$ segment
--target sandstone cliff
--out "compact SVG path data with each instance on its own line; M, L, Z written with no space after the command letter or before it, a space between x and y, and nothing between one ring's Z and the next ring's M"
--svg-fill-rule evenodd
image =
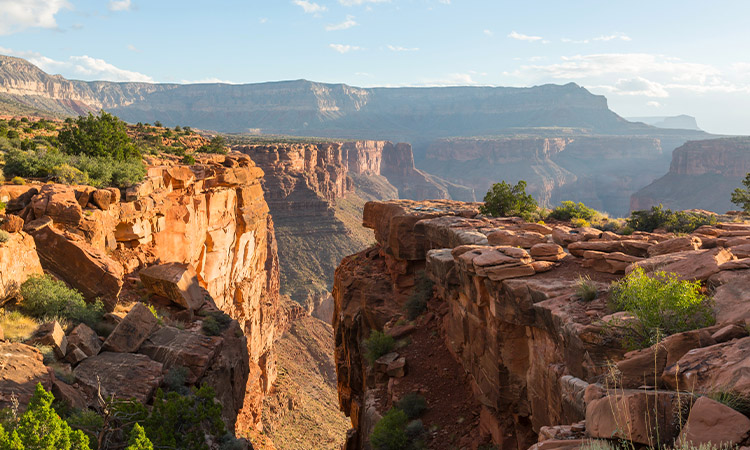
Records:
M671 209L704 209L721 213L736 208L730 201L733 190L741 186L741 181L750 170L750 141L746 138L727 138L702 141L691 141L674 150L668 173L634 193L631 198L631 210L647 209L660 203Z
M561 225L551 227L511 218L492 219L477 214L477 204L414 201L368 202L364 214L364 225L375 230L376 246L345 259L337 270L333 293L335 304L336 358L340 406L354 424L346 449L369 448L367 442L374 423L403 393L402 385L421 386L409 373L450 370L450 363L429 357L435 352L409 352L409 347L395 350L396 356L407 355L402 371L391 370L391 359L370 365L363 359L363 341L375 329L399 336L409 333L438 333L469 380L454 379L457 390L467 383L478 406L461 409L461 414L478 414L478 433L473 434L474 421L468 420L459 432L472 434L476 445L480 434L502 449L578 448L592 439L616 437L640 444L671 442L681 431L701 442L723 435L722 419L736 424L731 442L742 445L750 435L750 419L737 420L731 408L708 410L675 392L676 386L698 394L709 392L719 383L728 383L724 388L746 393L748 387L733 377L745 369L741 357L747 353L747 330L736 324L750 317L737 303L746 293L750 260L746 248L750 230L749 224L724 224L702 227L688 237L643 233L623 237L593 229L574 229ZM659 269L715 286L716 326L672 335L656 346L627 354L616 329L617 319L607 307L607 286L637 265L648 271ZM434 298L428 302L428 312L410 325L402 325L403 306L422 270L435 282ZM593 301L583 301L576 293L576 280L583 275L590 277L599 294ZM449 448L451 438L435 433L428 443L433 448ZM429 404L431 385L421 385ZM659 387L659 392L641 389L642 384ZM634 418L624 428L622 413ZM705 422L713 414L722 421ZM613 366L616 382L609 378Z
M196 288L205 290L211 308L222 310L237 322L224 340L225 353L212 353L205 357L211 362L214 354L224 354L225 374L212 378L230 423L243 432L260 426L261 401L276 377L273 346L278 310L279 270L274 230L261 185L263 173L246 155L200 157L197 164L190 166L179 165L167 160L151 159L146 180L122 192L116 189L97 189L87 186L40 185L12 186L0 190L0 196L8 199L7 211L24 219L26 231L33 237L42 267L82 292L88 298L102 298L110 310L140 299L141 294L134 284L139 274L147 285L144 273L149 270L150 281L157 279L150 271L167 263L178 264L180 269L169 269L160 276L194 277ZM192 292L176 299L189 310L205 310L203 294ZM153 290L162 297L174 295L174 288ZM242 346L228 346L236 331L241 337ZM172 352L191 352L177 345ZM33 266L17 273L34 272ZM24 282L22 275L16 283Z
M542 205L553 206L564 200L582 201L588 206L619 216L627 215L629 208L629 195L657 177L666 165L662 141L673 146L674 138L612 136L524 137L446 139L433 142L427 149L420 167L443 178L474 188L478 198L482 198L492 184L503 180L514 183L519 180L526 180L529 186L528 190Z

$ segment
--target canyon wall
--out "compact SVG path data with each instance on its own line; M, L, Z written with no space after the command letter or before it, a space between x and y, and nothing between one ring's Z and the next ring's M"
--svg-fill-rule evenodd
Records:
M409 371L441 363L425 352L405 361L406 374L393 372L383 379L379 367L394 359L369 365L363 357L363 342L376 329L398 337L426 326L426 333L438 333L465 373L470 390L480 406L475 444L488 437L499 449L578 448L593 439L618 437L637 444L666 443L688 429L693 416L692 401L684 397L680 404L675 387L693 386L698 394L711 391L720 379L743 392L748 388L731 375L744 371L741 358L720 356L726 351L746 353L747 331L736 323L749 317L745 308L739 311L736 303L747 289L749 224L728 224L702 227L688 237L645 233L621 236L589 228L573 229L565 225L547 226L511 218L487 218L478 214L478 204L412 201L370 202L365 207L363 224L374 231L377 245L343 260L336 273L334 291L337 372L340 406L353 422L347 449L367 449L374 424L396 400L396 385L408 383ZM715 294L716 325L671 335L658 345L626 353L622 331L617 325L624 316L608 308L609 284L639 266L648 272L662 268L684 279L697 280L718 288ZM404 326L404 305L422 271L435 283L426 315ZM587 276L597 292L593 299L583 300L575 287L580 276ZM724 436L720 426L692 435L703 442L711 436ZM731 441L738 444L747 441L750 423L745 424ZM736 413L728 407L715 415L728 419ZM635 418L624 428L621 413ZM641 389L656 384L658 393ZM433 448L449 448L443 439ZM406 351L396 347L396 358ZM698 407L694 415L706 414ZM423 385L423 393L433 388Z
M673 151L671 164L668 173L634 193L631 198L631 210L647 209L659 204L672 209L704 209L719 213L738 208L730 201L732 192L739 187L746 174L750 172L750 141L746 138L726 138L701 141L689 141Z
M238 432L260 428L261 401L276 377L274 342L279 296L279 269L274 228L261 185L263 173L247 156L200 156L196 165L186 166L167 160L153 159L149 161L148 175L145 181L123 191L79 186L48 185L2 186L0 197L7 200L7 211L26 221L25 228L34 238L42 267L65 281L89 298L102 298L109 309L141 299L136 284L139 271L157 265L176 262L193 274L214 307L224 312L237 322L237 329L245 343L243 353L228 357L227 378L216 380L217 395ZM202 295L195 305L190 305L189 312L202 304ZM238 386L236 377L243 377L243 382Z
M553 206L564 200L582 201L588 206L619 216L627 215L629 211L629 195L654 180L667 164L662 145L662 139L653 137L608 136L535 137L529 136L479 139L469 138L444 139L433 142L427 149L420 165L427 171L447 180L474 188L479 199L496 182L505 181L511 184L524 179L528 184L528 190L542 205ZM665 140L671 145L674 139L670 137Z

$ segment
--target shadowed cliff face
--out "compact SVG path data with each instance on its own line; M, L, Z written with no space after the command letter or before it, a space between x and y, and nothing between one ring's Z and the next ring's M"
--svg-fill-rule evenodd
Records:
M659 204L672 209L704 209L720 213L736 208L730 201L733 190L741 186L741 181L750 170L750 141L746 138L728 138L700 141L691 141L674 150L670 167L668 173L633 194L631 198L631 209L635 210L646 209Z

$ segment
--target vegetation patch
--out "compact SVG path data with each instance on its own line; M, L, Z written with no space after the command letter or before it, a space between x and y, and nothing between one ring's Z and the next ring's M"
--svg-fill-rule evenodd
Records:
M549 217L562 221L569 221L572 219L582 219L588 221L590 221L600 214L598 211L588 207L581 202L566 201L562 201L560 206L556 207L550 212Z
M586 302L594 301L598 295L598 289L595 282L592 281L590 277L588 275L584 276L579 276L578 280L576 281L575 290L576 295L582 300Z
M737 205L746 213L750 213L750 173L748 173L742 182L743 188L738 188L733 191L731 198L731 202Z
M3 330L5 339L11 341L22 341L28 339L38 327L40 325L39 321L34 318L17 311L4 310L0 315L0 327Z
M704 225L715 225L717 221L716 215L703 214L695 212L681 211L674 212L669 209L665 209L661 204L657 206L653 206L650 210L643 210L633 211L627 221L628 226L635 231L641 231L652 232L659 228L663 229L669 232L684 233L689 233Z
M23 299L20 306L25 313L40 320L54 320L61 319L93 326L100 321L104 313L103 304L99 301L87 303L78 291L70 288L63 282L55 279L48 275L31 277L21 285L21 295Z
M524 180L520 180L514 187L504 181L494 184L487 193L484 198L484 204L480 209L481 213L497 217L504 216L519 216L525 219L530 219L538 209L537 201L529 194L525 191L527 184Z
M710 299L702 294L700 282L680 280L677 275L664 272L658 272L648 275L639 267L625 277L612 285L611 300L613 308L618 311L626 311L634 315L637 321L625 324L625 344L632 348L644 348L656 343L659 337L712 325L715 321Z
M395 346L395 341L393 337L381 331L372 330L369 337L364 341L365 355L366 360L372 365L377 359L393 350Z
M424 271L419 271L415 277L415 285L411 294L404 306L409 320L413 320L426 311L428 301L432 296L434 283L427 276Z

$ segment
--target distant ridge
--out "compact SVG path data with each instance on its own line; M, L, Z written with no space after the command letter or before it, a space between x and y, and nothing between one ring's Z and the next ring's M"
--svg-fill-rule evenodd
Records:
M676 116L658 116L636 117L630 117L626 119L633 122L641 122L658 128L675 129L702 131L698 126L696 118L688 115L678 115Z
M605 97L593 94L576 84L535 86L530 88L488 87L361 88L340 84L328 84L302 80L236 85L213 83L188 85L68 80L58 75L49 75L26 60L0 55L0 96L25 105L59 114L74 115L104 109L130 122L152 122L158 120L168 126L189 124L196 127L226 132L250 132L343 138L383 138L401 140L425 140L454 136L471 136L513 133L523 130L563 128L586 134L648 134L656 131L652 126L627 121L610 110Z

